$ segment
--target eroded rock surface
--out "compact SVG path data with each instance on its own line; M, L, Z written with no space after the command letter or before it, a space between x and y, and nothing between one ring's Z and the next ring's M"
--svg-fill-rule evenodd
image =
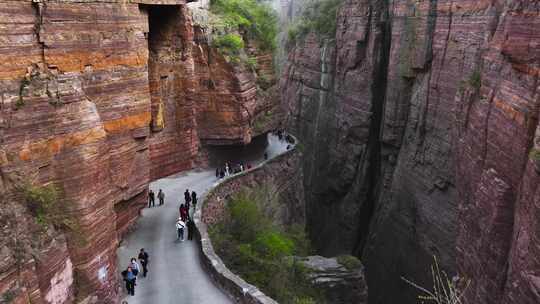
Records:
M320 256L310 256L305 258L299 258L298 262L302 264L307 269L307 279L320 291L324 294L329 303L342 304L367 304L368 290L364 274L364 269L361 264L351 267L347 267L339 262L337 258L327 258Z
M115 253L120 238L135 221L140 210L146 203L148 184L151 180L206 163L201 144L248 143L253 135L254 116L268 107L268 101L258 97L255 76L249 73L239 73L233 64L226 62L204 40L199 41L184 0L142 1L0 1L0 190L4 198L19 206L16 216L27 217L16 187L22 183L45 184L55 182L63 192L62 200L80 226L79 234L85 237L86 243L80 244L56 232L58 240L53 242L25 241L24 254L15 253L18 247L7 241L2 243L6 261L18 256L22 258L19 264L2 263L0 294L15 289L16 300L31 298L32 302L63 303L86 299L106 303L116 301L118 281ZM32 229L22 229L21 239L33 239L36 232ZM54 263L43 260L43 254L54 256ZM8 235L20 230L5 230ZM269 130L263 127L256 132Z
M288 108L289 126L305 145L304 169L308 226L318 247L324 255L354 252L365 262L371 303L395 303L397 294L401 303L414 303L416 291L402 281L400 276L406 276L425 286L430 286L429 267L433 255L437 255L445 268L472 280L467 296L467 303L535 303L539 301L538 284L538 204L539 174L535 167L538 161L531 150L538 146L539 79L540 8L537 1L404 1L346 0L338 12L336 36L321 42L316 35L310 35L289 52L289 58L281 80L282 101Z

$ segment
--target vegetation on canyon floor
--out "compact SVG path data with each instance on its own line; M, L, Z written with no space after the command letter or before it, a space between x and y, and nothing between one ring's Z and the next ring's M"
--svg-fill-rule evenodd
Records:
M464 303L463 297L470 284L470 280L466 280L457 276L450 278L444 270L441 270L437 259L435 256L434 261L431 267L431 275L433 283L433 289L431 290L407 279L402 277L403 280L421 292L418 298L423 304L425 301L438 304L460 304Z
M321 296L318 291L311 286L305 278L307 271L293 256L303 256L311 254L311 246L302 228L296 226L285 229L274 224L256 202L257 194L252 191L244 190L233 197L227 204L227 213L224 220L210 227L210 235L217 252L229 268L250 283L257 286L266 294L281 303L292 303L296 304L321 303Z
M298 18L287 27L287 46L290 47L294 46L298 42L302 40L310 33L314 33L322 42L322 40L334 37L336 30L337 14L342 1L343 0L315 0L310 2L303 8L301 16Z

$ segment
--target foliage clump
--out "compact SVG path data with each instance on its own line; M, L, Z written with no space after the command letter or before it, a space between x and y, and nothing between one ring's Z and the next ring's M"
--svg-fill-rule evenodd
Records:
M362 264L361 264L360 260L356 257L351 255L341 255L337 257L337 262L342 265L349 270L354 270L360 268Z
M246 34L246 38L256 40L260 49L269 51L273 51L276 46L276 38L278 31L277 24L278 18L276 12L272 9L270 5L262 1L252 0L211 0L210 5L211 12L219 17L223 26L229 31L237 31Z
M481 75L479 70L477 69L476 68L470 76L468 82L470 86L476 89L479 89L481 85Z
M342 2L342 0L315 0L308 3L306 7L302 10L302 15L289 26L287 30L287 45L292 46L306 37L310 33L314 33L321 40L334 37L336 30L337 13Z
M307 271L303 265L297 262L293 256L308 255L311 251L306 235L300 227L295 226L285 231L271 222L255 201L253 196L245 192L240 192L228 202L226 218L209 229L210 235L217 252L231 270L239 275L248 282L258 287L266 294L281 303L301 304L320 303L320 294L306 280Z
M540 161L540 149L536 149L535 148L531 149L531 150L529 154L529 158L533 160L534 161Z
M35 219L38 224L45 228L51 224L55 228L66 232L70 232L76 241L83 243L84 241L80 233L80 228L77 222L72 218L67 204L61 198L61 193L58 187L54 184L50 184L43 186L36 186L29 184L25 184L21 188L27 208Z
M212 42L213 46L215 47L223 54L236 57L236 56L240 55L241 50L243 50L244 46L244 42L241 36L235 34L229 33L215 38Z

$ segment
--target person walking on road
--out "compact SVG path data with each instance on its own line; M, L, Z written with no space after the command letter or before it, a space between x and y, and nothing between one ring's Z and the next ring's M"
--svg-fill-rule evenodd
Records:
M176 221L177 236L177 240L185 241L184 240L184 230L186 226L185 222L181 219L183 218L178 218L177 223Z
M135 258L131 258L129 267L131 267L132 271L135 276L134 284L136 287L136 280L140 271L140 267Z
M141 264L143 271L143 277L146 277L148 272L148 268L149 256L144 250L144 248L141 248L139 253L138 258Z
M180 217L181 218L183 222L184 221L186 220L188 214L188 210L184 204L181 204L181 205L179 209Z
M217 179L221 178L220 177L220 169L218 168L216 168L216 170L215 174Z
M197 193L194 191L192 191L191 194L191 200L194 208L196 207L197 201Z
M155 206L155 195L153 191L153 190L150 189L148 195L149 200L148 202L148 206L149 208Z
M229 176L230 174L230 168L228 163L225 163L225 176Z
M128 265L127 269L122 272L122 275L126 283L126 287L128 294L129 295L134 296L135 290L135 281L136 277L130 265L129 267Z
M187 233L188 237L187 237L190 242L193 238L193 236L195 228L194 222L192 218L190 217L188 217L187 228Z
M186 189L186 191L184 193L185 199L185 203L186 205L189 204L190 200L191 202L191 197L190 193L188 189Z
M159 189L158 195L157 196L159 201L159 205L163 205L164 203L165 194L164 193L162 190L163 189Z

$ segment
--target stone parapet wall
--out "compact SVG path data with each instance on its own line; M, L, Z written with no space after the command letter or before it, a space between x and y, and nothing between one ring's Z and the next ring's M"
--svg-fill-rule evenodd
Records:
M200 241L202 262L204 266L216 283L238 303L246 304L265 303L277 303L258 289L230 271L225 265L214 249L208 233L208 226L216 222L222 218L225 212L227 198L245 188L258 187L270 183L274 183L279 192L279 200L282 212L275 215L274 222L287 225L294 223L304 224L305 220L302 178L302 171L300 165L300 158L301 154L294 146L293 148L274 158L266 161L251 169L217 182L212 189L205 197L202 204L198 205L194 217L197 229L198 239Z

